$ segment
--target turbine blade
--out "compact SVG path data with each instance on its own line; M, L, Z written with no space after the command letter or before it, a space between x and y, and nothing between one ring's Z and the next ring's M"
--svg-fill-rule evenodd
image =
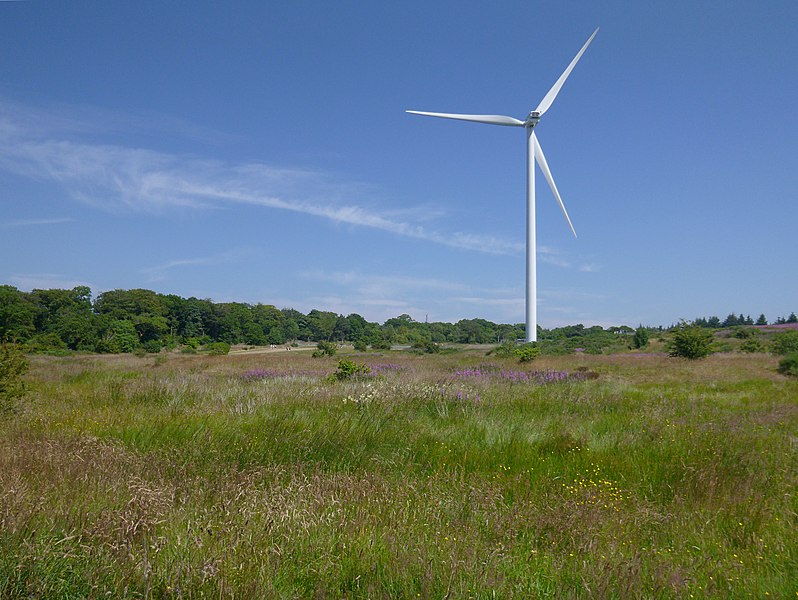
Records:
M562 74L537 107L535 112L539 113L539 115L543 115L549 108L555 99L563 85L578 61L600 29L598 27L590 37Z
M544 155L542 149L536 136L533 131L532 135L534 142L534 152L535 158L543 173L567 221L569 226L575 237L577 237L577 235L559 193L548 166Z
M407 113L420 115L469 121L496 125L511 126L519 126L523 127L525 123L517 119L511 117L498 115L479 115L442 113L407 110Z

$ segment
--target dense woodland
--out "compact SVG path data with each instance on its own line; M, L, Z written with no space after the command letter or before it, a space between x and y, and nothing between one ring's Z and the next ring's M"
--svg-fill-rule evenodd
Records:
M20 342L33 352L65 350L108 353L143 351L152 352L180 347L198 348L213 343L257 345L285 344L297 341L346 341L369 345L373 348L386 348L393 344L493 343L524 338L524 324L498 324L482 319L464 319L456 323L415 321L407 315L400 315L381 324L369 322L359 314L341 315L329 311L313 310L306 314L290 308L279 309L272 305L237 303L217 303L207 299L188 298L141 289L106 291L93 298L89 287L25 291L6 285L0 287L0 339ZM599 353L628 344L635 330L627 326L604 328L577 325L548 330L539 329L539 342L551 351L570 352L579 347L590 353ZM763 314L757 320L732 314L723 321L716 317L695 319L694 324L705 327L724 327L741 325L768 324ZM776 322L797 322L795 313Z

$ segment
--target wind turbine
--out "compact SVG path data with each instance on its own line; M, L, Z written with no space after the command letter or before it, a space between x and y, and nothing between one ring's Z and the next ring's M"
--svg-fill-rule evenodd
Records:
M542 100L535 110L531 111L523 121L507 116L440 113L407 110L412 114L469 121L494 125L521 127L525 128L527 136L527 214L526 297L526 342L537 341L536 284L536 236L535 213L535 173L533 160L536 160L554 195L572 232L576 238L576 233L559 193L534 130L543 114L549 109L569 75L598 32L597 28Z

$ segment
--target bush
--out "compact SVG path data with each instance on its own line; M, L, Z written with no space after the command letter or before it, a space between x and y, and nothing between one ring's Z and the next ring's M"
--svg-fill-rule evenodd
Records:
M337 371L330 376L330 379L334 381L343 381L365 376L370 373L370 369L367 365L354 363L353 361L346 359L342 359L339 361Z
M798 331L788 331L790 332L780 333L775 336L770 346L770 350L773 354L786 355L794 353L798 353Z
M337 351L337 347L334 343L327 341L320 341L317 345L317 350L313 352L312 356L315 358L326 356L334 356Z
M411 349L419 353L423 353L432 354L440 352L440 346L431 340L427 339L419 339L414 341Z
M227 355L229 352L231 347L229 343L225 342L215 342L204 345L204 350L210 355Z
M391 342L383 338L377 338L371 340L371 346L373 350L391 350Z
M676 328L667 344L670 356L675 357L681 357L689 359L699 359L708 356L712 351L713 335L711 331L701 327L687 325L683 323Z
M765 351L764 345L758 340L753 338L748 338L740 345L739 349L741 352L752 353L759 353Z
M160 340L156 339L153 339L146 342L142 345L144 349L147 353L160 353L162 346ZM229 344L228 349L229 351ZM226 352L223 353L226 354Z
M540 348L534 343L528 343L517 347L514 351L515 356L519 357L519 362L524 363L533 361L540 353Z
M516 347L516 342L513 340L506 340L498 346L491 350L487 352L487 356L492 354L499 358L509 358L515 356L514 352Z
M781 360L777 369L779 373L790 376L798 377L798 352L794 353L791 353Z
M14 343L1 343L0 348L0 413L16 411L18 401L24 395L25 389L23 379L24 374L28 371L29 364L21 346Z
M358 351L359 352L364 352L368 350L368 348L367 344L365 340L359 339L354 342L353 346L354 350Z

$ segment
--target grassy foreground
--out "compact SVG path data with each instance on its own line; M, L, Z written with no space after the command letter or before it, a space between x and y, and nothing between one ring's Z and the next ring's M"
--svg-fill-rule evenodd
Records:
M29 377L29 391L21 411L0 421L0 597L350 598L798 597L798 382L776 374L776 359L765 355L718 355L696 362L642 355L546 357L523 369L549 371L536 377L518 373L520 365L474 352L428 358L392 353L352 356L353 360L370 364L377 377L354 381L326 381L338 361L291 352L253 356L35 357Z

